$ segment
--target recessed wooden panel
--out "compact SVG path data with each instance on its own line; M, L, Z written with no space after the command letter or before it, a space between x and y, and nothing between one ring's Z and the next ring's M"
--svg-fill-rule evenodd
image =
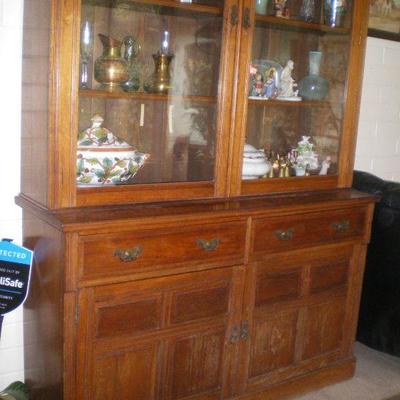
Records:
M148 299L130 303L103 307L97 310L97 337L105 337L114 336L122 334L133 334L158 329L161 318L161 307L159 301L156 299Z
M296 269L287 271L271 272L259 274L256 279L256 283L255 306L257 307L280 301L286 301L295 299L300 297L301 269Z
M294 362L295 342L297 329L298 311L290 313L279 315L272 319L255 321L254 326L254 331L251 340L251 359L249 371L249 377L255 377L283 367L288 366Z
M93 392L93 400L119 400L123 399L136 400L149 400L154 399L155 388L156 384L156 347L133 349L129 351L109 355L95 359Z
M254 253L270 253L290 250L329 242L350 239L362 236L366 228L366 213L362 210L358 209L356 210L348 210L325 212L290 216L279 218L268 218L256 220L253 229L254 242L253 249Z
M308 309L306 326L305 330L304 345L303 359L309 358L328 352L336 350L340 347L343 334L343 328L345 316L345 297L339 297L328 302L311 306Z
M194 336L177 340L173 345L170 387L171 399L180 399L189 396L199 395L205 392L213 392L221 389L222 383L222 358L224 343L224 332L214 332L216 333L201 334Z
M172 304L171 321L173 324L191 321L199 319L215 317L227 314L229 301L229 287L219 287L217 288L207 289L189 292L178 293L174 295Z
M205 224L201 226L191 226L185 227L183 221L179 221L174 229L167 228L148 231L134 231L115 234L89 236L82 238L83 242L83 278L94 278L132 273L138 273L151 270L155 271L178 265L185 270L190 263L199 264L208 264L212 262L220 262L227 266L243 263L246 226L244 221L235 222L224 224ZM115 251L134 251L140 249L135 260L122 261Z
M332 260L331 262L318 266L312 267L311 272L311 276L310 289L311 293L323 291L346 285L348 277L349 261L347 260L337 260L336 262Z

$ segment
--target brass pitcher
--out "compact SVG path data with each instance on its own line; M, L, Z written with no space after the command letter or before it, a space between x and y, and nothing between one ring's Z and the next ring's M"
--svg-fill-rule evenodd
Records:
M170 80L170 74L169 67L174 55L170 54L159 53L153 54L153 58L155 65L155 72L153 73L152 92L162 94L167 94L171 87Z
M95 61L94 70L94 74L95 80L101 84L100 89L110 91L121 91L120 85L129 80L130 76L129 75L127 62L121 55L121 51L122 43L115 39L99 33L98 35L103 45L103 54Z

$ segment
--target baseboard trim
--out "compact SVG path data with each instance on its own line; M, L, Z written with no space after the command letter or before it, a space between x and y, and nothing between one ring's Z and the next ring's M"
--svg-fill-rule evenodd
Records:
M279 400L301 395L308 392L348 379L354 376L355 368L355 359L352 358L319 370L305 375L302 375L284 382L271 386L260 392L248 394L242 396L234 397L240 400Z

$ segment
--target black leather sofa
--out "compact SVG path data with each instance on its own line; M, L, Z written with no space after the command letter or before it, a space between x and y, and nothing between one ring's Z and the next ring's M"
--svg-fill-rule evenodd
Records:
M354 171L353 187L358 190L378 195L382 198L376 205L372 227L371 241L368 247L366 267L364 279L357 336L357 340L373 348L393 355L400 356L400 183L385 181L371 174L359 171Z

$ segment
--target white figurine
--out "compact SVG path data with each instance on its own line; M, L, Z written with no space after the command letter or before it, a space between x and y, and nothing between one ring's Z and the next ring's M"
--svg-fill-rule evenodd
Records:
M331 163L331 157L329 156L323 161L322 161L321 165L322 165L320 170L319 175L327 175L327 173Z
M292 72L294 68L294 62L291 60L289 60L286 65L281 74L278 100L296 101L300 101L303 99L298 96L298 90L294 90L298 85L292 77Z

